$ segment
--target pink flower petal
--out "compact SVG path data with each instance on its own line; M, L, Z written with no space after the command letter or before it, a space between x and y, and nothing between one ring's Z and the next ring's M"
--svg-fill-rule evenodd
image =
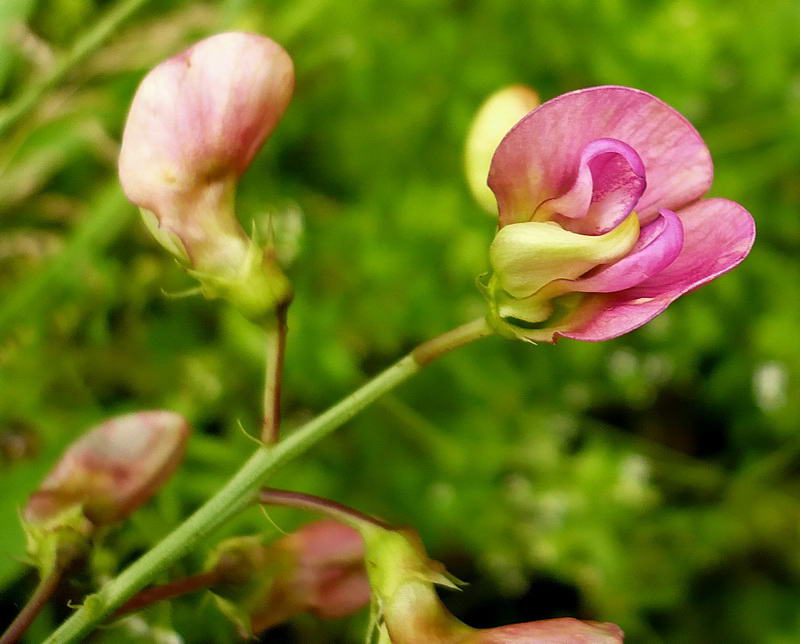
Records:
M560 197L544 202L535 212L533 219L539 221L554 221L571 231L587 235L600 235L614 228L633 210L646 187L645 172L642 162L635 150L623 142L613 139L598 139L586 145L581 152L576 178L568 192Z
M680 218L670 210L662 209L658 218L647 225L642 229L637 243L628 255L618 261L599 270L587 277L573 281L568 284L570 291L577 292L604 293L619 291L633 287L660 273L678 257L684 245L684 230Z
M575 182L583 150L590 142L603 138L618 139L635 150L644 164L647 187L636 208L644 224L653 218L659 208L679 209L703 195L712 183L713 167L709 153L700 135L684 117L664 102L645 92L625 87L606 86L581 90L560 96L545 103L520 121L502 141L493 158L488 183L498 200L501 225L530 220L534 212L543 202L566 194Z
M149 72L138 88L129 112L123 136L119 160L119 175L125 193L132 202L163 217L172 210L185 211L186 202L195 200L199 186L225 183L225 179L236 178L245 170L282 115L291 97L294 84L293 64L288 54L275 42L265 37L245 32L229 32L212 36L197 43L182 53L162 63Z
M480 644L610 644L623 642L624 634L619 627L611 623L586 622L571 618L560 618L510 625L480 631L474 641Z
M587 341L600 341L619 336L643 325L661 312L678 297L710 281L735 267L747 256L755 238L755 224L750 214L739 204L725 199L715 198L698 202L678 212L684 231L684 246L678 258L659 273L634 287L619 292L590 296L587 300L564 326L551 335L554 339L560 336ZM543 336L531 339L547 340Z

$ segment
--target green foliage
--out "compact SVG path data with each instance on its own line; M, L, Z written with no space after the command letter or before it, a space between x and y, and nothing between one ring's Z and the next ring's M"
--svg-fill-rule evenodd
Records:
M760 235L751 257L733 273L683 299L642 330L607 343L531 347L493 337L445 358L284 471L272 484L324 495L419 530L431 554L472 585L445 599L457 615L477 627L567 614L618 622L635 642L784 642L800 640L800 556L799 342L800 226L800 74L800 10L793 0L722 2L710 0L423 1L227 0L205 4L172 0L149 4L49 92L0 141L0 538L0 615L8 622L33 581L20 562L24 539L14 514L66 444L90 424L122 410L165 407L187 414L196 428L184 467L160 495L109 536L67 593L75 600L156 541L220 485L254 447L239 428L258 428L263 352L261 331L218 302L163 297L192 285L171 259L150 240L116 184L116 146L132 92L147 68L205 34L234 28L255 30L281 41L296 61L298 88L286 117L246 175L239 196L240 217L265 228L272 215L298 296L290 309L284 423L288 429L319 412L414 344L480 314L484 305L473 278L485 270L494 223L472 202L462 174L462 145L471 116L486 95L508 83L534 86L544 98L593 84L626 84L653 92L686 114L703 134L717 163L713 193L740 201L754 214ZM98 0L0 1L0 96L9 104L88 28L108 3ZM100 635L102 641L157 641L173 628L188 642L236 641L232 629L201 594L156 607ZM357 620L331 625L304 618L283 632L291 642L355 641L363 625ZM256 510L248 512L166 574L164 579L197 571L214 542L236 533L278 531ZM44 614L29 636L32 643L68 611L58 607ZM284 530L308 519L297 512L275 510L269 516Z

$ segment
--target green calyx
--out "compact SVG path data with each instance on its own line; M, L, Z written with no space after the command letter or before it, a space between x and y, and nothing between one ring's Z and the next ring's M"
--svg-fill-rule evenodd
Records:
M288 304L292 297L291 284L278 264L272 239L262 244L254 230L249 238L236 221L233 209L233 186L208 203L187 205L186 209L192 216L180 217L174 214L160 217L147 209L139 209L146 227L160 245L170 252L189 273L200 282L200 290L207 299L221 298L228 301L247 317L259 324L272 319L276 310Z
M429 558L417 533L407 529L392 529L366 525L359 528L366 545L366 566L373 593L373 611L381 640L401 644L424 641L454 641L473 630L451 615L438 598L434 586L438 585L457 590L463 583L448 573L442 564Z
M82 505L76 504L43 521L30 521L23 519L22 523L26 538L26 550L32 565L38 568L41 578L48 578L54 571L62 569L78 557L87 552L90 546L90 539L96 527L85 516Z
M193 269L186 270L200 282L203 295L208 299L221 298L231 303L244 315L255 322L262 323L272 318L275 311L288 304L292 296L292 289L289 281L278 265L271 251L262 249L255 240L250 240L240 268L232 274L216 274Z
M441 563L429 559L417 534L411 530L382 528L377 526L362 526L360 530L365 542L368 564L368 571L372 587L380 596L387 597L394 595L401 586L410 581L421 581L456 589L463 584L447 572Z
M502 289L496 275L486 273L478 278L477 284L488 305L487 322L497 334L507 338L528 341L542 340L536 332L544 330L555 329L577 309L586 296L582 293L570 292L555 296L546 289L527 298L516 299Z

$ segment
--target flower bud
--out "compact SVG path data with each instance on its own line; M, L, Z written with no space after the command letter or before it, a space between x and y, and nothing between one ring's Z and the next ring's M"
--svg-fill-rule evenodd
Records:
M474 197L483 208L492 215L497 215L496 198L486 183L492 157L500 142L509 130L524 116L539 105L540 101L538 94L534 90L522 85L513 85L495 92L483 103L474 117L467 136L465 148L465 169L468 185Z
M87 519L97 526L106 525L122 520L151 497L173 472L181 460L190 429L184 418L178 414L167 411L144 411L119 416L106 421L90 430L70 446L50 473L31 496L23 511L26 522L41 524L47 522L70 507L80 506Z
M154 68L142 81L133 100L125 127L119 161L120 179L127 197L141 209L147 226L159 242L182 261L200 281L207 297L225 297L251 315L259 316L288 297L289 285L272 258L244 233L236 217L234 206L236 183L279 120L291 97L294 81L293 63L287 53L274 41L255 34L232 32L211 36Z
M95 529L121 521L151 497L173 472L182 458L190 427L180 415L167 411L145 411L115 417L95 427L72 444L30 498L22 513L28 537L29 551L33 559L41 565L49 565L47 558L63 559L54 550L70 549L89 538Z
M298 613L308 612L325 619L339 618L355 612L369 602L369 585L364 567L364 543L357 531L334 520L327 519L314 522L270 544L264 545L259 538L249 537L228 539L218 547L210 565L221 581L213 587L220 607L245 633L258 633L287 620Z

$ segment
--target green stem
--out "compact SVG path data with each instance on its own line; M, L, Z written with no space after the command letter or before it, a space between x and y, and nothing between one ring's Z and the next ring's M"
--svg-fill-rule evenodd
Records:
M42 77L28 86L17 99L0 113L0 135L2 135L30 112L36 105L44 94L57 84L75 67L105 42L119 27L123 22L149 0L127 0L115 6L75 43L69 51Z
M463 345L482 337L495 333L489 326L485 318L478 318L430 340L416 347L410 354L420 366L424 366L444 354Z
M0 644L13 644L19 641L50 598L57 587L61 577L62 569L56 567L48 575L41 579L35 590L24 607L0 638Z
M173 562L187 553L213 531L256 500L260 486L285 464L306 451L378 398L415 374L434 358L492 333L485 321L480 319L451 331L423 345L381 373L322 414L304 425L273 446L258 449L224 487L154 547L94 594L88 597L82 606L46 640L44 644L63 644L79 640L91 631L97 623L121 605Z

